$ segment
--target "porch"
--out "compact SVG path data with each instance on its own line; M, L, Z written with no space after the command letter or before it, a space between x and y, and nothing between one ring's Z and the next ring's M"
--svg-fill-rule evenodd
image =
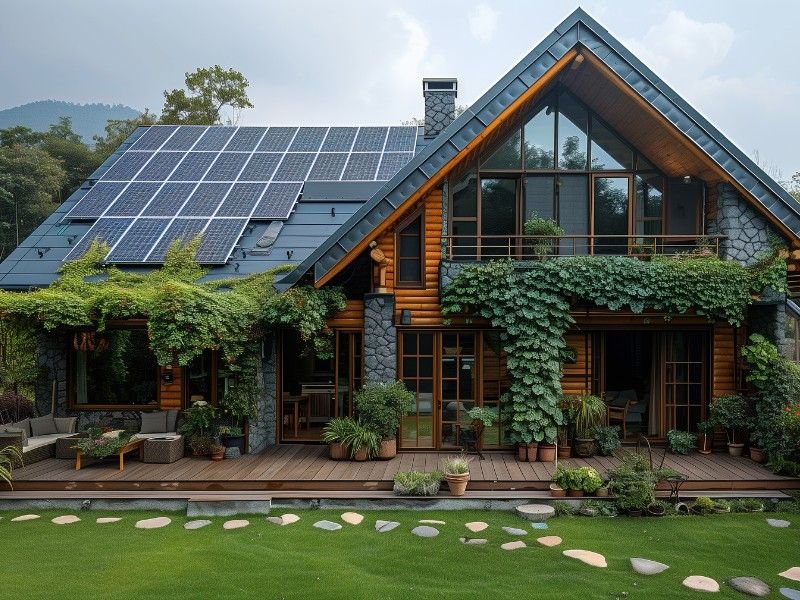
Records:
M324 497L342 495L352 498L391 496L393 475L398 471L417 470L431 471L441 467L442 459L453 453L439 452L406 452L389 461L352 462L331 461L327 456L327 446L287 444L273 447L262 453L243 456L239 459L214 462L204 458L184 458L172 464L146 464L131 459L122 473L109 463L98 463L75 472L73 460L49 459L15 470L14 492L0 492L5 499L38 491L57 497L64 492L159 492L158 496L203 491L225 492L272 492L291 497ZM682 489L727 492L800 488L800 479L779 476L747 458L734 458L722 453L681 456L666 454L663 464L687 475L689 479ZM473 456L469 489L472 496L501 498L525 493L530 497L546 494L556 463L521 463L509 452L484 452L485 461ZM570 466L592 466L602 474L618 464L619 459L614 457L593 457L585 459L572 458L561 463ZM660 464L664 449L653 449L654 465Z

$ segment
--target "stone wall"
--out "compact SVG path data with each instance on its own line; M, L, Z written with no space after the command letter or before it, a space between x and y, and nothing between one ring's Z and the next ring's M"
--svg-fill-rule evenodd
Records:
M56 392L56 416L66 416L67 397L68 341L64 334L50 333L52 334L43 333L38 336L37 345L37 363L41 370L41 375L36 385L35 412L40 415L50 413L52 404L53 384L55 380Z
M424 92L425 110L425 137L435 137L449 125L454 120L455 112L455 100L456 96L453 91L434 91L430 90Z
M274 336L268 336L264 341L264 354L257 377L257 383L261 391L261 395L258 402L258 418L250 422L249 439L249 451L253 453L261 451L268 447L276 444L277 378L277 367L276 344Z
M364 298L364 352L365 378L366 382L374 382L393 381L397 378L396 335L396 328L394 324L394 315L395 299L393 294L366 294Z

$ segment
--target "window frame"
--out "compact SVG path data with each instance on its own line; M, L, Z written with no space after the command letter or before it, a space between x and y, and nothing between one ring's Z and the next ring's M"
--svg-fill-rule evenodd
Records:
M420 208L404 219L395 230L394 239L395 248L394 285L397 288L408 289L426 289L426 275L425 271L426 259L425 251L426 247L425 216L424 208ZM418 218L420 222L419 245L419 255L417 258L419 262L420 272L420 280L402 281L400 278L400 264L401 260L412 260L413 258L405 258L401 257L401 238L405 229L414 223Z

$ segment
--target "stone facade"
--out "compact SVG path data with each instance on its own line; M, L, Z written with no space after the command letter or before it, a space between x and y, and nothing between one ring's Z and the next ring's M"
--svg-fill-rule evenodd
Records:
M257 381L261 394L258 403L258 418L250 422L249 437L249 449L251 453L262 451L267 447L276 444L277 379L277 369L276 342L274 336L270 336L263 341L265 358L262 359L257 377Z
M461 269L468 263L464 262L459 262L447 260L443 260L440 262L439 275L439 289L443 290L454 281Z
M449 90L424 90L425 114L425 137L435 137L445 129L455 118L455 101L456 95L455 91Z
M394 315L395 299L393 294L366 294L364 298L364 352L365 378L366 382L375 382L394 381L397 376L396 356L397 342L396 328L394 324Z

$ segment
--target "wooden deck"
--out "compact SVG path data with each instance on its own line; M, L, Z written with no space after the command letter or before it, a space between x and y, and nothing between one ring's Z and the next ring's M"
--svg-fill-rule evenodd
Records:
M35 491L160 491L164 492L191 491L308 491L365 493L391 490L393 474L400 470L433 470L440 468L442 459L453 453L435 452L406 452L389 461L341 462L328 460L326 446L289 444L271 448L261 454L245 455L238 459L215 462L202 458L184 458L173 464L146 464L132 459L121 473L112 462L99 462L75 471L74 461L50 459L14 470L14 492ZM708 456L697 454L684 457L666 454L664 464L689 476L683 490L775 490L800 488L800 479L777 476L747 458L734 458L725 454L715 453ZM548 489L555 463L520 463L512 453L488 452L482 461L473 457L469 490L476 492L542 491ZM561 463L572 466L590 465L604 473L619 463L617 458L595 457L587 459L570 459ZM653 449L653 461L657 466L665 452L661 449Z

